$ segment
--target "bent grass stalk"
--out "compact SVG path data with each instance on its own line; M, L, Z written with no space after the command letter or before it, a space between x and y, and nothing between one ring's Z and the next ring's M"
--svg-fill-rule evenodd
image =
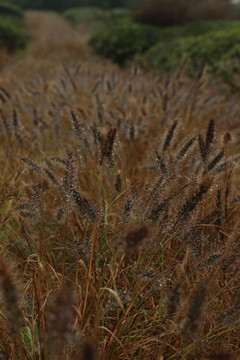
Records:
M97 232L98 217L98 213L100 202L101 192L103 177L103 168L102 166L101 177L100 185L99 187L99 191L97 203L96 214L95 220L93 228L92 239L92 244L90 256L89 260L89 264L87 278L86 284L85 295L83 306L82 314L81 315L82 319L84 319L85 311L86 311L88 294L90 281L91 279L92 270L95 247Z
M19 293L28 331L32 341L31 350L23 340L26 357L46 358L49 352L47 320L54 305L54 294L59 288L69 285L74 290L73 319L69 339L60 347L55 357L77 359L86 354L97 357L107 359L197 359L219 351L214 348L216 340L226 345L226 352L239 352L238 322L232 323L233 315L229 314L229 323L221 323L225 303L234 313L239 273L239 156L236 151L236 137L238 130L233 122L239 112L239 105L232 106L233 99L218 91L216 87L208 88L208 72L197 82L189 78L183 65L174 76L168 75L161 78L155 73L116 68L109 63L105 66L88 59L79 66L79 48L70 60L65 60L71 50L60 53L59 47L51 46L42 51L42 44L38 52L38 67L30 61L20 63L19 77L6 68L2 73L3 86L12 96L1 104L1 180L1 251L7 263L13 263L14 273L19 280ZM202 312L204 324L197 329L195 339L186 339L180 332L184 311L191 293L204 278L209 282L209 297L207 305ZM1 350L6 358L18 359L21 355L3 316L0 326ZM180 290L177 283L173 298L169 297L169 286L174 287L178 265L183 271L183 283ZM31 14L41 26L39 37L43 36L45 14ZM226 124L232 133L224 131L222 136L217 135ZM48 54L52 61L41 61L42 53ZM151 230L147 240L142 240L147 229ZM213 118L218 119L219 130L215 129ZM69 311L71 302L66 300L64 307ZM56 30L55 22L51 20L47 24ZM119 142L114 145L117 130ZM210 120L205 128L203 124L206 119ZM70 38L75 40L75 29ZM36 38L34 47L40 46ZM66 24L61 23L59 32Z

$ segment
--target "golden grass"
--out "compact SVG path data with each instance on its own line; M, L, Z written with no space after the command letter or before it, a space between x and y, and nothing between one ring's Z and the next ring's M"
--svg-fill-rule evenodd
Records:
M183 72L161 78L155 73L143 73L137 67L121 70L107 62L99 62L84 45L83 39L55 15L29 13L27 19L29 26L34 28L34 40L25 53L2 71L1 96L1 174L1 285L2 291L0 333L2 358L19 359L164 359L234 359L239 357L239 238L239 129L236 125L239 106L238 95L231 96L217 87L217 82L205 73L196 81L187 78ZM56 32L62 28L62 42L56 39ZM74 50L69 44L74 35Z

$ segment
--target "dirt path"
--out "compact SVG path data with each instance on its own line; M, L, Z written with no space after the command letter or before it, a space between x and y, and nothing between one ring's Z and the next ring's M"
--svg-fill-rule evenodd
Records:
M44 59L52 57L57 60L69 58L75 56L82 59L86 59L89 54L89 48L85 45L90 35L86 25L82 25L74 28L66 21L56 13L38 12L30 11L26 13L26 21L33 39L27 49L28 54L41 59Z
M98 62L91 50L87 45L87 42L91 34L88 26L84 25L73 27L58 14L49 12L29 11L25 13L25 20L29 30L30 37L30 41L26 49L20 51L10 58L8 58L5 65L2 69L1 74L2 79L14 75L21 78L27 71L28 75L30 71L39 72L44 71L55 64L73 62L89 63L90 59Z
M94 87L98 81L103 82L103 86L107 87L113 72L127 88L131 81L133 73L131 66L125 70L121 70L110 62L94 55L93 51L86 45L91 33L88 25L81 25L73 27L59 15L55 13L46 12L28 11L26 15L26 23L29 28L31 39L26 49L13 56L1 72L1 82L8 88L14 88L17 93L21 87L25 89L27 83L35 81L35 83L42 82L47 89L57 87L62 80L60 78L65 76L63 69L63 65L67 67L74 73L75 69L81 64L83 71L90 72L92 81L88 86ZM141 69L138 74L142 73L140 78L135 78L137 89L141 82L147 86L154 87L160 108L158 116L164 109L165 105L161 104L163 100L158 92L160 87L163 95L165 91L169 102L167 106L167 114L160 115L171 120L175 117L189 118L187 123L194 127L206 122L210 117L214 117L221 128L235 131L239 122L239 94L232 95L218 87L215 83L211 84L207 76L201 80L203 85L196 84L194 79L184 77L179 81L171 80L167 89L164 89L165 78L160 84L157 77L150 73L144 74ZM142 101L140 96L137 92L136 98L131 93L131 101L137 104ZM86 87L86 93L91 90Z

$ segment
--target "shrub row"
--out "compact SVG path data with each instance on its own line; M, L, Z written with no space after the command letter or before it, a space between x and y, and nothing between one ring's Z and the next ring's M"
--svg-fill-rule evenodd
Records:
M17 49L22 48L27 44L28 37L25 26L23 20L23 11L18 7L9 3L5 2L0 2L0 48L4 48L9 51L13 51Z
M110 10L104 10L100 8L96 7L80 7L76 8L71 8L64 12L63 15L65 19L76 25L83 23L100 22L106 24L110 24L112 25L121 22L126 22L130 20L130 14L129 10L122 8L117 8Z
M0 18L0 48L7 48L9 51L13 51L22 48L26 45L28 38L25 28L20 26L17 24L14 25L6 19L6 20Z
M24 9L31 9L50 10L54 10L59 12L63 12L70 8L80 7L93 6L101 8L115 8L127 6L133 0L76 0L12 0L10 1L20 6Z
M94 49L96 53L110 59L115 62L122 66L127 60L131 60L137 53L141 53L147 51L149 48L157 43L159 39L159 29L151 26L127 23L108 29L96 34L91 38L89 43Z
M0 13L1 15L5 15L17 17L22 19L23 17L23 12L21 8L13 4L8 2L0 1Z
M169 71L177 66L182 60L186 53L191 53L191 63L195 66L204 61L211 64L216 56L216 59L232 47L235 41L238 41L238 36L240 25L239 21L211 21L199 23L189 23L182 26L159 28L147 25L134 24L129 22L105 30L96 34L91 38L90 43L96 53L111 59L120 65L124 65L126 61L130 60L137 54L146 53L141 58L141 62L153 66L161 66L164 71Z
M195 70L203 64L208 64L210 71L216 72L218 70L223 66L226 61L235 60L238 56L238 51L240 44L240 26L238 28L212 32L199 36L187 37L163 43L163 42L157 44L146 52L140 59L140 63L149 65L152 67L159 67L162 71L167 72L175 70L186 57L186 66L191 70Z

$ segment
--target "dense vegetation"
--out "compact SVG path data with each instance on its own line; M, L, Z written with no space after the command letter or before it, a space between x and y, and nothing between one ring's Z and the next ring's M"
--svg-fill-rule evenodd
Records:
M135 7L133 10L133 17L135 21L159 26L181 25L188 22L197 21L228 19L236 19L240 17L239 5L230 0L138 0Z
M21 48L25 46L28 38L25 26L23 20L23 11L18 7L14 5L10 4L6 2L0 2L0 49L4 48L9 51L13 51L17 49Z
M124 65L128 61L134 58L138 55L137 59L142 66L152 67L156 67L162 72L174 71L184 60L190 72L196 73L197 69L203 65L207 65L210 71L219 73L228 83L232 83L234 79L235 74L239 69L238 61L239 57L240 33L240 25L239 21L211 21L213 22L195 23L189 23L182 26L170 27L159 29L159 28L126 22L109 29L104 29L93 35L89 43L94 49L96 53L111 59L120 65Z
M160 43L152 48L142 57L142 61L151 66L158 67L163 71L174 71L186 58L186 66L191 70L196 71L201 65L206 64L210 72L219 72L228 63L239 59L240 33L240 26L239 28L216 32L196 37L187 37L182 39L174 40L168 43ZM235 72L239 71L240 67L240 62ZM224 70L223 75L227 76L226 70ZM229 67L229 77L231 77L231 71Z
M51 10L55 10L61 12L74 7L82 7L95 6L101 8L114 8L123 7L127 4L126 0L60 0L62 1L56 0L7 0L20 6L25 9L34 9Z
M90 39L89 44L93 47L97 54L99 54L109 58L120 65L124 65L126 61L131 59L137 54L145 51L158 42L159 36L159 30L153 27L145 25L133 24L129 22L122 25L112 27L106 31L105 27L102 32L99 32Z
M0 14L3 15L11 16L16 17L23 18L23 12L21 8L15 5L5 1L0 1Z
M17 24L19 23L10 22L9 20L0 18L0 48L6 48L11 51L13 51L17 49L22 48L26 45L27 41L27 35L24 26Z
M240 103L238 95L230 96L219 87L215 78L202 71L196 79L189 78L183 65L170 75L161 75L150 71L146 73L136 66L120 69L109 62L97 62L82 40L82 28L73 28L56 15L29 12L27 18L35 37L22 59L18 59L1 71L0 103L0 165L0 208L1 231L0 252L0 355L1 359L28 360L94 360L98 358L106 360L187 360L237 360L240 355L240 275L239 268L240 254L239 121Z
M199 67L207 66L208 70L220 76L224 82L229 84L233 90L239 89L239 84L236 83L236 75L240 69L239 57L240 35L240 20L222 20L198 22L190 22L180 26L158 27L134 23L128 18L119 18L118 24L110 24L97 29L96 33L92 37L89 42L96 53L112 60L123 67L129 60L135 59L141 66L158 68L160 72L174 72L184 61L190 73L196 74ZM79 23L77 17L75 17L75 23ZM79 14L82 12L79 8Z
M130 11L125 8L115 8L110 10L106 10L96 7L78 7L76 8L71 8L67 10L63 13L64 18L69 21L73 24L77 25L78 24L86 23L91 24L91 23L104 25L105 27L110 26L116 25L118 23L126 23L130 22Z

